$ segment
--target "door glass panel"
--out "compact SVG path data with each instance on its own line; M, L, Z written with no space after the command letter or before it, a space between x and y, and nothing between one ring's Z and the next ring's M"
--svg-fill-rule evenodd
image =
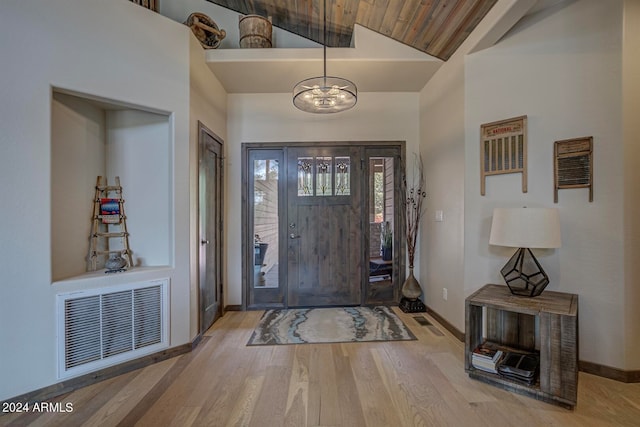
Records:
M279 230L278 193L278 183L280 176L279 161L275 159L263 159L253 161L253 201L254 206L253 219L254 243L253 286L262 288L267 287L275 288L279 285L278 270L278 256L279 252L278 243Z
M332 157L316 157L316 196L332 196Z
M313 166L313 158L309 157L299 157L298 160L298 196L313 196L313 176L312 172Z
M335 177L336 195L350 195L350 157L335 157Z

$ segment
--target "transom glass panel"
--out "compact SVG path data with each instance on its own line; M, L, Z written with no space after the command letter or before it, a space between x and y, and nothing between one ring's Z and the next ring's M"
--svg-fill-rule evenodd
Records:
M298 160L298 196L313 196L313 157L299 157Z
M350 156L339 157L319 156L317 157L298 157L297 160L297 195L302 197L311 196L339 196L350 195L351 167Z
M335 174L336 178L335 182L336 190L336 195L350 195L350 157L336 157L335 160Z
M332 196L332 157L316 157L316 196Z

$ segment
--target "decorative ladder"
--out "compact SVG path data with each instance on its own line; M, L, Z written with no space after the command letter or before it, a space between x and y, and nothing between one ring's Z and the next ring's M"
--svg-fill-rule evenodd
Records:
M106 179L98 175L95 190L92 230L91 229L89 255L89 271L93 271L97 270L99 256L117 254L124 258L127 264L126 268L110 269L106 269L106 273L122 271L133 266L132 255L129 245L129 235L126 224L126 217L124 209L124 205L125 201L122 196L122 190L119 177L115 177L115 185L109 186ZM122 249L112 250L108 240L112 238L122 238ZM103 203L117 203L117 210L110 214L103 212ZM119 228L117 230L112 230L113 225ZM105 244L99 247L100 242Z

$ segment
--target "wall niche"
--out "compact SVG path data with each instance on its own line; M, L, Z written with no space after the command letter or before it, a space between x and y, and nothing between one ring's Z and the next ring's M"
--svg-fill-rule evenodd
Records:
M99 274L103 274L102 270L87 273L89 244L92 220L93 201L97 176L106 176L111 185L119 175L123 191L130 246L133 252L134 269L172 266L172 150L171 115L142 108L62 90L54 89L51 102L51 266L53 282Z

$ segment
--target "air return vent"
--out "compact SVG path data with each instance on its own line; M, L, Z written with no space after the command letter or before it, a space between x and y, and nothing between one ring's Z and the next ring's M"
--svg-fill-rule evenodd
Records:
M78 375L155 352L168 346L167 332L168 328L168 279L112 287L57 295L59 343L59 377L64 378Z

